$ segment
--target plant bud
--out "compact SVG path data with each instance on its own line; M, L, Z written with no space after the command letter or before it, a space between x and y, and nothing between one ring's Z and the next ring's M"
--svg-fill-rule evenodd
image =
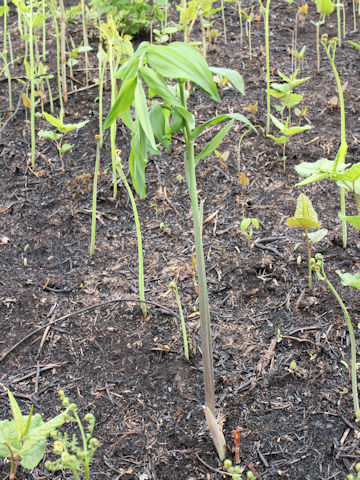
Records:
M53 450L54 454L60 455L62 454L64 450L64 446L62 442L58 441L55 441L53 446Z
M232 467L232 461L229 459L225 459L224 462L224 469L227 470L231 467Z

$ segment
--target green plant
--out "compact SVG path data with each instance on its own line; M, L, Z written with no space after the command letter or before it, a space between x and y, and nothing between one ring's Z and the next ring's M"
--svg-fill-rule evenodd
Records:
M189 352L187 336L185 320L184 317L180 298L177 286L175 282L171 282L169 286L170 290L174 292L175 294L180 316L183 339L184 349L184 353L185 359L189 361Z
M309 198L305 195L301 193L298 198L294 217L287 218L287 222L288 226L302 228L305 236L308 256L308 273L309 291L311 296L312 290L312 272L311 261L313 244L320 242L327 234L327 229L321 229L313 233L309 233L309 228L320 228L320 225L318 221L318 217Z
M259 228L259 222L257 218L251 217L246 217L245 212L245 207L248 204L244 203L242 205L242 220L240 224L240 228L241 232L248 240L252 238L253 234L253 230ZM242 183L242 187L243 189L243 185Z
M281 122L275 116L270 115L271 120L276 127L280 131L281 135L278 137L269 134L267 136L282 146L283 160L283 172L285 175L286 165L286 144L290 141L290 137L303 132L312 128L310 125L299 126L291 126L291 110L299 104L302 100L303 96L293 91L295 87L309 80L311 77L307 77L298 79L299 67L289 78L278 70L277 74L283 79L285 83L272 83L271 88L269 92L271 96L279 99L280 104L274 106L277 111L281 113ZM284 112L287 108L287 116L284 124Z
M341 143L335 159L335 164L334 169L336 169L337 165L345 163L347 151L346 132L344 97L339 75L335 63L335 58L337 42L336 38L331 39L328 43L328 36L323 34L321 41L333 70L337 86L340 106L341 128ZM340 186L340 194L341 214L344 218L345 214L345 189ZM347 230L346 221L342 218L342 225L343 247L346 248L347 244Z
M124 34L135 35L150 29L151 23L156 16L158 10L156 1L151 3L143 0L94 0L90 3L98 10L100 16L105 15L111 15L114 19L120 31Z
M266 132L266 135L268 135L270 130L270 57L269 34L269 24L270 6L271 0L266 0L266 5L263 4L262 0L258 0L264 17L265 40L265 44L266 66L265 64L266 72L266 85L267 107Z
M51 130L40 130L37 135L51 140L55 143L59 154L60 161L62 166L62 170L63 176L65 172L64 157L65 153L72 149L75 145L73 144L63 143L65 136L70 132L77 129L81 128L88 123L88 120L83 121L76 124L64 124L61 116L57 118L45 112L44 111L43 115L50 125L54 126L59 132L55 132Z
M64 423L66 418L66 411L44 423L40 414L33 414L33 407L31 407L29 414L25 416L21 413L20 407L12 394L8 389L8 396L11 408L13 420L0 420L0 456L11 459L9 480L15 479L16 474L19 463L23 467L30 470L36 467L43 457L45 452L47 436Z
M325 16L330 14L334 11L334 6L331 0L316 0L316 5L320 16L318 22L311 22L316 28L316 40L317 62L317 72L320 73L320 27L325 21Z
M360 410L358 397L357 380L357 373L356 368L357 364L356 359L356 341L352 324L347 310L341 297L333 285L328 279L325 272L323 258L322 254L318 253L311 260L311 269L315 271L318 278L326 283L338 302L340 306L347 323L350 338L351 350L351 371L352 389L354 410L356 421L360 421Z
M54 461L45 461L45 467L50 471L55 471L67 469L71 470L75 480L80 480L80 474L84 474L86 480L90 480L90 470L89 468L90 462L99 444L98 440L92 436L95 423L95 418L93 414L87 413L84 418L86 424L85 428L77 412L77 404L71 403L68 397L66 397L63 391L59 391L59 395L63 405L66 409L65 417L67 422L73 423L77 424L80 434L81 445L79 445L79 439L75 433L70 440L66 432L63 433L56 430L50 433L54 441L53 448L53 453L60 457Z
M192 209L199 291L201 336L206 404L204 411L212 436L220 458L225 459L225 441L220 427L215 418L215 398L210 316L204 253L202 238L202 202L199 203L196 176L196 167L200 160L211 153L217 148L236 120L252 125L247 118L239 114L226 114L217 116L197 127L193 115L187 110L187 99L189 94L185 88L185 81L192 81L206 93L213 100L221 102L209 67L199 52L188 44L177 42L164 46L142 42L133 57L120 68L119 75L123 81L119 94L105 121L105 129L114 123L119 115L132 134L129 167L134 188L141 197L145 197L145 168L148 154L160 154L156 141L168 149L172 134L180 130L183 134L186 147L184 158L184 165ZM207 127L228 119L230 120L210 141L201 152L195 155L194 148L195 140ZM143 81L148 85L150 97L159 97L163 102L154 100L150 110L148 106ZM164 78L169 78L176 82L175 85L167 85ZM130 109L133 103L135 111L134 121ZM229 72L225 75L230 78Z

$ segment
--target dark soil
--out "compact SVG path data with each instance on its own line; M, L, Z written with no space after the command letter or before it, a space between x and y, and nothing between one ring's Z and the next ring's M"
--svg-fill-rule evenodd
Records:
M137 299L137 246L133 215L126 191L120 184L118 198L112 201L110 141L106 132L99 179L96 255L88 258L96 143L94 137L98 132L97 87L71 93L66 108L66 122L89 120L87 125L69 138L76 146L69 154L64 177L55 147L46 140L38 138L36 165L29 165L30 135L22 106L1 131L0 236L0 331L0 418L11 418L6 389L12 390L24 413L32 406L47 420L62 409L56 392L61 388L78 406L81 416L90 411L96 415L95 436L101 441L91 466L93 479L210 480L224 478L201 411L204 397L199 331L198 301L191 274L191 257L194 251L190 205L183 169L184 145L180 136L173 140L171 150L151 159L146 169L147 197L138 203L144 246L146 297L150 302L147 318L143 318ZM254 471L259 479L342 480L360 457L360 431L354 420L350 377L342 361L351 362L348 329L337 302L324 284L314 278L314 291L310 297L307 284L307 258L302 232L288 227L285 219L293 215L300 190L310 197L323 225L330 232L315 250L323 253L327 274L344 299L355 327L360 320L358 290L342 287L335 271L359 272L359 232L349 226L349 248L342 249L338 187L327 181L299 189L293 187L299 179L293 165L325 157L334 160L340 141L340 112L329 103L336 92L335 78L322 48L321 73L316 74L315 29L310 20L318 20L313 4L298 32L298 45L307 47L302 75L312 79L299 88L312 130L293 138L287 147L287 170L283 176L281 149L261 133L245 135L241 145L241 166L251 183L242 191L238 181L238 142L245 129L239 123L225 139L219 150L230 153L225 167L215 155L203 160L197 170L200 195L204 202L204 241L212 318L217 404L225 419L224 429L231 459L235 427L241 431L241 466ZM221 106L213 103L197 89L188 103L199 124L219 112L239 112L251 117L248 106L258 101L257 124L264 126L266 116L263 18L252 23L252 57L250 61L246 36L240 45L238 18L230 4L226 4L227 46L221 34L207 57L210 65L236 68L244 77L247 96L241 97L233 88L224 87ZM359 52L345 42L335 55L344 90L347 120L348 163L360 161ZM278 80L276 70L291 74L290 47L296 9L275 1L271 10L271 50L272 80ZM167 286L176 280L195 347L189 364L184 360L182 340L175 297ZM41 462L32 472L19 468L18 479L71 478L69 472L50 474ZM239 230L243 214L259 219L260 227L249 241ZM120 125L117 138L125 165L129 152L129 132ZM23 45L16 35L16 13L11 11L10 24L15 54L23 52ZM4 126L7 106L7 82L2 77L0 97ZM351 4L347 5L347 38L359 41L358 33L352 32ZM55 42L49 37L49 70L55 73ZM321 30L336 35L336 16L334 12ZM96 76L97 37L94 30L91 75ZM67 26L77 45L81 43L81 25ZM84 71L80 67L74 70L78 88L84 83ZM201 150L215 130L199 138L197 149ZM22 93L22 85L14 81L14 104ZM348 195L348 213L356 215L353 199ZM222 31L221 14L215 15L215 27ZM0 465L3 479L9 470L9 462ZM21 60L13 75L24 75ZM297 370L289 372L290 361L296 360ZM44 120L37 120L37 129L46 127ZM109 110L109 94L107 90L105 112ZM303 262L297 266L297 255L302 254ZM193 40L201 38L195 28ZM51 457L50 441L46 458ZM254 13L260 13L255 1Z

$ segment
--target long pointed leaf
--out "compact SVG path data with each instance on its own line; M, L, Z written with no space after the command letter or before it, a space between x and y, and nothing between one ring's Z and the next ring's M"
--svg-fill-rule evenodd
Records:
M135 89L137 85L137 81L136 76L127 80L123 83L121 87L117 98L111 108L105 120L104 125L104 129L105 129L111 126L119 115L125 112L130 106L133 101L134 97Z
M212 139L207 145L195 158L195 164L197 164L200 160L214 151L220 144L231 128L235 120L232 120L226 124Z

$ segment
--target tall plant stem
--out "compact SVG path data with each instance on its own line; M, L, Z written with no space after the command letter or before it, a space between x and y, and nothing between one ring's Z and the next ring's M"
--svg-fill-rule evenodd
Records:
M85 4L85 0L81 0L81 5L82 23L83 41L84 47L88 47L89 46L87 33L86 26ZM86 48L85 53L85 70L86 86L88 86L89 66L88 55L88 51Z
M31 140L31 164L34 165L35 163L36 150L35 129L35 73L34 50L33 20L34 15L33 8L33 0L30 0L30 15L28 27L29 27L29 45L30 67L30 118Z
M261 0L259 0L260 6L262 10L264 17L265 41L266 66L266 82L267 104L267 108L266 131L266 135L270 134L269 133L270 127L270 59L269 36L269 18L270 4L271 0L266 0L266 5L265 7Z
M342 163L345 163L346 151L347 151L346 134L345 107L343 92L340 79L335 63L335 54L336 46L324 45L326 53L330 62L336 81L339 98L340 107L341 129L341 141L340 148L338 154L339 158L335 159ZM344 187L340 187L340 208L342 216L346 215L345 191ZM346 220L342 219L342 226L343 248L347 248L347 225ZM333 50L331 55L330 48L334 49ZM341 157L339 156L341 151Z
M61 14L60 17L60 53L61 71L62 91L63 101L66 103L68 100L66 81L66 53L65 48L66 32L65 13L64 0L59 0Z
M100 151L102 139L101 135L96 135L95 137L97 144L96 155L96 159L93 183L93 195L92 218L91 236L90 253L90 257L92 257L94 253L95 249L96 227L96 219L97 197L97 181L99 173L100 155Z
M116 121L112 123L110 129L110 133L111 153L112 161L113 183L113 198L117 198L117 181L116 158L116 148L115 144L116 136ZM114 67L113 48L113 44L110 39L108 46L109 50L109 59L108 59L110 67L111 89L111 101L113 105L116 98L116 80L114 74Z
M3 57L5 68L5 75L7 76L8 80L8 86L9 106L9 111L11 112L13 108L12 103L11 77L10 70L8 65L7 56L7 21L8 7L7 0L4 0L4 10L3 17L4 15L3 26Z
M121 160L119 156L117 156L116 163L116 167L120 177L128 193L133 211L136 229L138 249L138 263L139 285L139 296L142 301L141 305L141 309L144 316L147 314L145 299L144 279L143 260L143 252L141 231L139 218L135 200L134 196L124 173L122 167Z
M340 296L325 274L322 257L317 254L315 258L322 258L319 260L322 275L317 272L318 277L324 281L328 286L338 302L345 317L347 324L350 337L351 351L351 369L352 389L354 410L356 419L360 419L360 411L358 395L356 364L356 342L353 328L352 323L346 308Z
M190 129L187 119L184 125L183 132L186 145L185 164L185 168L187 175L192 210L197 268L199 292L200 312L201 343L202 349L205 392L206 405L215 417L215 396L214 379L213 360L211 336L210 314L207 285L205 261L202 238L202 220L198 203L197 188L195 169L194 144L191 135ZM184 83L180 83L180 88L181 100L186 109L185 92Z
M60 37L58 25L56 15L56 10L52 2L49 2L50 8L53 18L53 23L55 32L56 44L56 48L57 70L57 76L58 94L60 106L60 116L62 116L64 108L63 105L63 101L61 81L61 68Z

